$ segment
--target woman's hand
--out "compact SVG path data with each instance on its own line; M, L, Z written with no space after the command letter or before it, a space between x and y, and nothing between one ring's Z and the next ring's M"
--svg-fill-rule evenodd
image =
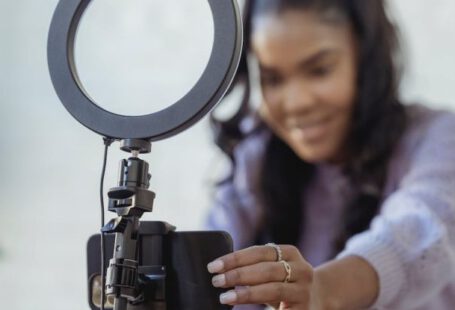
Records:
M319 305L319 291L313 268L302 256L296 247L288 245L280 245L282 262L279 259L280 251L272 246L268 245L264 246L256 246L245 249L224 256L207 265L209 272L218 274L213 277L212 282L215 287L226 288L237 287L220 296L220 303L233 305L244 304L268 304L276 308L298 310L310 310L323 309ZM286 269L287 263L290 268Z

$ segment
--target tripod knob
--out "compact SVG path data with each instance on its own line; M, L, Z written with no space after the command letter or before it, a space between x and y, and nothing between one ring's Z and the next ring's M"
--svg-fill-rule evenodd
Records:
M118 217L114 219L112 219L100 230L105 233L109 233L124 232L127 226L128 220L122 217Z
M139 139L123 139L125 140L121 140L121 145L120 147L123 151L131 153L134 151L143 154L150 153L151 151L151 142L147 140Z

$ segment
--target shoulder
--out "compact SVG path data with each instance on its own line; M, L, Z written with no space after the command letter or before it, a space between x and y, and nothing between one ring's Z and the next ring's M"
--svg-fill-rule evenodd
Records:
M430 169L438 174L445 173L451 173L451 168L455 159L455 113L444 110L439 110L430 108L420 105L406 105L407 121L406 129L396 148L391 160L389 167L389 182L394 184L389 184L388 192L399 185L403 178L411 174L414 175Z
M438 109L434 109L421 105L414 104L406 106L406 110L408 121L408 126L406 132L407 136L417 136L423 137L435 134L444 133L440 130L451 129L455 129L455 113L445 110Z
M244 137L238 144L235 149L235 151L240 152L247 151L252 152L254 149L256 153L264 148L263 146L267 144L271 136L271 133L269 129L259 117L255 114L249 116L244 118L240 123L240 129L244 136Z
M400 146L411 158L415 158L420 152L443 153L450 152L455 154L455 114L449 111L432 109L421 105L410 105L406 107L408 124L401 141Z
M406 114L406 128L398 146L402 148L412 149L416 148L428 138L432 136L444 133L444 130L451 128L455 129L455 114L452 112L430 108L419 104L413 104L405 106Z
M236 160L241 158L249 160L258 159L263 156L269 140L271 136L271 132L266 128L259 128L247 133L244 139L238 143L234 150L234 156Z
M255 126L254 128L250 128L245 133L245 138L237 144L234 150L233 176L234 182L238 187L251 190L254 184L258 184L262 167L262 165L268 142L271 137L271 133L269 129L264 126Z

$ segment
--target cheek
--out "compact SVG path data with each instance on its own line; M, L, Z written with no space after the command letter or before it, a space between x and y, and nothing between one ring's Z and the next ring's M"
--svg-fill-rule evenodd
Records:
M348 111L352 110L355 102L356 92L356 83L355 78L352 74L340 73L334 75L330 78L316 85L315 84L315 89L321 102L323 102L327 105L335 109L338 109L342 111Z
M258 111L261 118L268 126L271 129L279 136L283 138L286 132L284 129L283 124L283 116L279 109L275 108L264 102L260 105L260 106Z
M329 129L331 133L327 139L326 144L335 150L339 150L347 137L350 127L352 121L353 111L356 99L356 89L355 84L352 80L346 79L336 79L338 80L325 87L321 96L324 96L323 100L332 112L330 113L334 116L334 120Z
M262 87L262 102L259 108L259 114L264 121L269 125L275 129L281 126L281 124L284 120L284 113L282 107L282 102L283 92L282 87L272 87L274 88Z
M286 93L286 85L282 83L281 85L272 86L262 85L261 86L261 91L262 97L264 101L274 113L280 113L280 108Z

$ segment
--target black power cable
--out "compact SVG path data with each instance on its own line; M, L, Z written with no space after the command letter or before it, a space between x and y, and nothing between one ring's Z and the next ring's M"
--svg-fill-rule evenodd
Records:
M105 224L104 205L104 180L107 162L108 149L114 140L110 138L103 137L103 141L105 146L104 148L104 152L102 170L100 184L100 194L101 216L101 232L100 230L101 238L101 296L101 310L104 310L105 300L105 241L105 236L102 230Z

